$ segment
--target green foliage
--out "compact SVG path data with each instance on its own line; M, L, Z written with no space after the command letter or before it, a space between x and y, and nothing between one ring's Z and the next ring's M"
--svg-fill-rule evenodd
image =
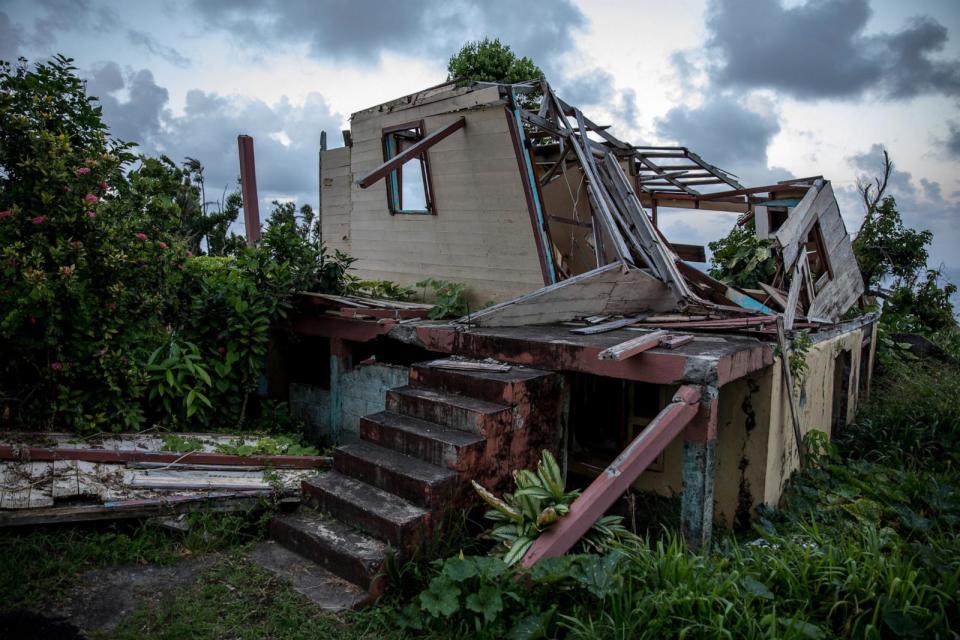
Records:
M423 289L423 300L427 299L426 289L430 288L432 292L431 296L434 307L428 312L428 318L437 319L452 317L460 317L470 312L465 293L466 285L462 283L440 280L429 278L416 283L415 286Z
M274 436L254 436L249 444L242 438L238 443L230 445L224 444L217 445L216 450L220 453L243 456L256 455L280 455L303 456L315 456L319 455L318 449L312 446L302 444L297 436L282 435Z
M865 287L874 290L888 277L893 277L897 286L912 286L918 273L926 267L928 256L927 248L933 237L930 231L918 231L904 227L895 200L892 196L887 196L872 210L867 212L867 218L853 243L854 250L862 273Z
M416 288L403 286L391 281L385 280L362 280L348 276L347 279L347 293L364 297L381 298L402 301L408 301L416 295Z
M499 39L484 38L483 40L467 42L448 62L448 80L481 81L511 84L540 79L542 72L529 57L519 57L514 53L509 45L502 44Z
M267 350L271 323L286 316L294 291L305 289L342 293L352 259L338 252L329 257L322 245L312 209L276 203L258 248L249 248L227 229L242 205L237 194L231 194L218 212L208 212L203 197L203 167L192 158L180 169L168 158L141 158L134 168L128 145L109 138L95 99L87 97L70 61L60 56L47 64L0 67L0 420L27 429L57 428L77 431L134 430L155 423L174 429L242 428L258 413L256 391ZM208 252L222 257L195 257L205 242ZM270 420L281 418L274 406Z
M951 297L957 290L957 286L948 282L941 285L941 273L937 270L927 270L925 279L913 287L903 286L893 289L883 308L883 322L888 329L899 332L931 333L956 328L957 324Z
M503 499L497 497L473 480L473 487L480 496L492 509L485 514L486 518L497 524L488 535L499 543L492 551L493 555L502 556L504 564L513 565L520 561L539 535L557 521L569 513L570 506L581 493L577 490L566 493L559 467L551 452L544 450L535 472L528 470L516 470L513 475L517 491L503 495ZM582 546L601 552L609 548L612 543L628 537L630 533L622 526L622 517L612 515L601 517L581 540Z
M770 283L776 271L776 261L773 254L771 241L757 237L753 224L735 226L728 236L708 244L712 254L710 272L711 276L730 285L747 288L757 288L760 282Z

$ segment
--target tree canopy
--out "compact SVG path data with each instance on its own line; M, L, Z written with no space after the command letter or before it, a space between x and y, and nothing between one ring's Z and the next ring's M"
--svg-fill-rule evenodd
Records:
M528 56L519 57L514 53L509 45L504 44L498 39L483 38L483 40L467 42L448 62L448 80L482 81L512 84L537 79L543 74L540 69Z

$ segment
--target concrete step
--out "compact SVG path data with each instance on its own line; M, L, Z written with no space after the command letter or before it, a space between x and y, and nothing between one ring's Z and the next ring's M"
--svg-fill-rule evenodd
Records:
M431 366L430 362L414 364L410 370L410 385L434 389L510 406L514 406L528 401L531 397L536 398L545 387L555 384L556 374L552 372L513 365L511 371L499 372L456 370Z
M365 534L358 532L342 522L309 508L300 508L296 512L277 515L271 520L270 527L271 536L284 547L320 565L326 569L368 591L373 598L379 596L384 586L381 574L388 555L388 545Z
M398 549L404 549L416 543L415 537L421 527L426 525L430 513L395 495L335 471L330 471L303 480L301 485L304 504L329 514L354 527L388 542Z
M475 433L486 437L511 429L513 425L513 413L510 407L506 405L433 389L408 385L387 391L386 407L389 411L439 424L445 426Z
M476 434L389 411L384 411L364 417L360 422L360 435L361 439L420 459L430 463L462 472L475 468L480 462L485 446L485 440Z
M430 509L441 507L459 488L459 478L456 472L395 451L366 442L361 442L343 445L334 450L333 464L336 471L394 494L418 506Z
M320 565L287 549L275 541L268 540L260 543L247 552L247 556L257 565L272 572L321 608L330 611L339 611L356 608L370 601L367 591L325 569Z

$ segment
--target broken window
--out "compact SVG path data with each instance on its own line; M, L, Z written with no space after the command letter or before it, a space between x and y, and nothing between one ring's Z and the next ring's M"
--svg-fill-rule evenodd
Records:
M436 214L433 202L428 159L425 151L387 174L387 192L390 214ZM406 149L423 139L422 123L409 123L383 129L383 141L384 161L389 160Z

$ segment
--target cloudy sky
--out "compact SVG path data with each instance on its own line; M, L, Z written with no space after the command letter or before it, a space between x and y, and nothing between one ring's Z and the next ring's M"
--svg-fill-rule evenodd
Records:
M676 0L561 0L524 6L510 0L183 0L166 2L75 0L0 0L0 59L43 59L59 52L74 58L92 93L103 101L105 118L116 136L139 143L145 152L197 158L205 165L209 192L233 187L238 171L236 136L242 132L255 137L260 194L264 200L289 199L316 204L316 157L321 129L334 147L343 144L339 131L348 127L350 113L443 81L447 59L465 40L496 36L539 64L562 97L581 106L596 120L613 124L615 134L639 144L683 144L752 185L821 173L832 180L851 231L863 216L855 191L857 177L877 172L882 146L889 150L897 166L891 189L908 224L936 232L931 262L960 274L960 4L957 0ZM666 234L676 241L704 243L725 233L733 221L729 215L687 211L665 217Z

